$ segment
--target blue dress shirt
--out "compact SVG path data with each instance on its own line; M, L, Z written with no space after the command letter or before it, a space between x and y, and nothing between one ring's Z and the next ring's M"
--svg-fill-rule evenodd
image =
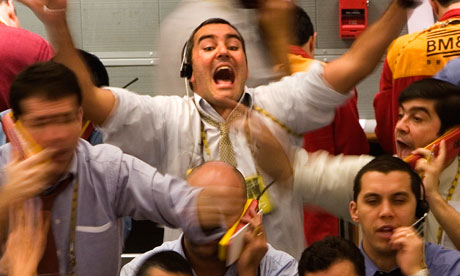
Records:
M285 252L274 249L269 243L268 245L268 249L259 266L260 276L298 276L298 264L294 258ZM183 246L183 234L176 240L163 243L162 245L151 250L137 257L123 267L119 276L132 276L136 275L137 271L144 262L146 260L151 256L159 252L170 250L174 251L186 258ZM224 276L233 276L237 275L237 268L235 263L227 268Z
M430 275L435 276L460 276L460 251L446 249L439 245L434 244L427 242L425 244L425 261L430 274ZM360 249L364 256L365 260L366 276L374 276L375 272L379 271L379 269L371 259L367 255L364 251L361 244Z

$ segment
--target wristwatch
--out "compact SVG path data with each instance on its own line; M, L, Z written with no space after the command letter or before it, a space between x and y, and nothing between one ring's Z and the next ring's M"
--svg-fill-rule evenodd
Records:
M420 270L416 273L410 276L428 276L430 275L428 270L429 269L425 268L421 270Z

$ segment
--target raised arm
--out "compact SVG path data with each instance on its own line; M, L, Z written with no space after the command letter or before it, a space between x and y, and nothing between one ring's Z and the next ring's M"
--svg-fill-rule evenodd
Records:
M397 37L406 23L406 11L407 7L416 6L419 1L415 0L393 0L389 7L380 19L366 29L357 39L346 53L339 58L326 65L324 69L324 78L335 90L342 93L346 93L356 85L361 80L373 71L391 41Z
M313 204L323 208L329 212L343 219L350 220L349 212L347 212L347 207L353 198L353 185L355 176L361 168L374 158L368 155L352 156L346 156L342 155L334 156L325 151L320 151L308 153L302 148L298 148L295 158L294 165L294 177L293 184L294 194L299 194L302 198L304 203Z
M73 43L68 27L66 17L66 0L17 0L28 6L45 25L49 38L56 52L55 61L64 64L76 74L83 93L83 106L85 117L98 125L102 124L106 119L112 110L115 104L115 97L111 91L98 88L92 82L88 69L76 50Z

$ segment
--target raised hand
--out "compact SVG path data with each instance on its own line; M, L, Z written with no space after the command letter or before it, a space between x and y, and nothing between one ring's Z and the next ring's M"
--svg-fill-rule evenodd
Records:
M37 195L43 191L52 179L52 170L53 166L51 162L49 161L52 153L50 150L45 149L25 160L20 160L18 156L14 154L12 160L5 168L5 173L3 181L3 186L0 190L0 210L6 206L24 201Z
M67 6L67 0L17 0L30 8L36 15L45 25L55 24L61 21L59 20L65 19L65 13Z
M395 229L390 240L390 243L393 249L397 250L396 261L399 267L404 275L413 275L426 267L424 259L424 241L420 238L412 227L400 227Z
M246 234L245 239L246 245L237 263L238 275L242 276L251 275L257 275L257 269L261 261L265 255L268 250L267 240L265 232L263 227L262 220L262 215L255 212L255 210L250 208L249 213L252 218L248 222L251 230Z
M438 187L439 183L439 177L445 165L446 149L445 142L441 141L438 153L435 156L435 150L433 151L423 148L416 149L412 154L418 154L424 157L419 159L416 164L415 169L422 177L425 188L426 196L428 198L439 195Z
M200 224L203 229L212 229L218 227L224 227L229 228L238 218L241 213L242 209L246 200L244 187L235 187L215 185L208 185L203 188L198 197L198 215Z

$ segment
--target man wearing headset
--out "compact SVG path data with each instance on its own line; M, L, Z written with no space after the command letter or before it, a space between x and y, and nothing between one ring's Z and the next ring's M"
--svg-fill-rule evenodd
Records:
M326 125L333 119L335 108L347 99L349 90L374 69L386 47L400 32L406 21L406 9L418 4L415 0L394 0L381 18L357 39L351 49L341 57L323 66L318 62L312 65L309 70L284 78L279 82L251 89L244 86L248 77L248 67L243 38L234 26L220 19L206 21L195 30L188 41L183 62L186 68L183 75L187 77L194 93L193 98L139 96L122 89L99 89L93 85L83 64L74 49L67 27L65 16L65 1L20 0L30 7L44 23L50 36L59 51L56 60L63 63L76 72L84 94L83 108L86 116L104 132L104 141L120 147L125 152L133 155L156 167L162 172L184 177L187 169L211 160L223 160L237 167L245 176L249 191L257 196L273 180L263 177L255 165L253 155L244 133L228 128L228 122L240 116L228 102L238 102L249 106L265 115L270 128L280 128L291 134L290 141L299 144L303 133ZM264 221L269 242L276 248L285 251L298 258L304 247L302 228L302 209L288 197L269 190L270 197L262 198L267 214Z
M287 63L282 58L287 59L286 54L288 31L287 23L291 17L290 13L292 2L283 0L182 0L177 4L175 9L162 20L160 26L159 53L159 62L156 79L157 89L161 95L176 95L183 96L185 88L184 82L178 76L177 72L181 62L180 56L182 48L191 32L202 22L212 17L225 19L238 27L239 31L245 39L247 57L250 74L246 82L247 87L255 87L279 80L283 75L283 69L276 73L271 67L280 63Z
M361 169L355 179L354 188L354 199L350 203L350 213L354 221L360 224L362 231L362 240L361 249L365 258L366 276L385 275L407 275L413 276L432 275L441 276L460 275L460 255L458 251L445 249L441 246L428 243L424 243L417 230L420 223L416 221L421 219L428 210L428 205L424 199L423 192L423 184L418 174L413 171L410 166L399 158L384 155L374 159ZM426 186L428 181L437 181L437 177L431 177L430 171L426 171L424 182ZM432 161L437 163L443 158L441 154Z
M399 110L398 98L401 92L414 81L433 76L444 67L449 60L459 55L460 51L460 45L458 33L460 30L460 0L429 0L436 18L440 21L425 30L405 35L398 38L389 46L384 64L380 82L379 92L375 95L374 102L375 117L377 122L375 131L380 144L386 153L395 153L395 139L393 131L398 119L398 108Z

